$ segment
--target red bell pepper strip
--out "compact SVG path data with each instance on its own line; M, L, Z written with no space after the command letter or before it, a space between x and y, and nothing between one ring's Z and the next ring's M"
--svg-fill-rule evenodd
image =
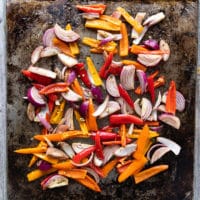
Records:
M89 13L94 13L103 14L106 8L106 5L102 4L95 4L91 5L76 5L76 8L84 12Z
M88 74L85 68L84 67L84 63L79 63L77 64L76 65L76 69L75 67L76 71L76 72L78 76L78 78L79 76L81 80L82 80L86 87L91 88L91 86L92 86L88 76Z
M152 77L148 77L147 80L148 87L147 85L147 87L150 94L152 103L154 104L155 102L155 94L154 81Z
M45 87L39 91L40 94L44 94L44 95L60 92L66 92L68 89L68 84L63 82L56 82L58 83L54 83L49 85Z
M57 95L52 93L53 94L48 94L48 105L50 113L53 111L55 104L55 102L57 99L58 98Z
M21 71L23 75L32 80L35 81L40 84L45 85L50 85L48 84L52 83L53 80L51 78L36 74L31 72L27 70L23 70Z
M99 136L101 141L105 141L116 140L120 140L121 139L120 135L117 134L112 132L98 131ZM91 137L94 141L95 139L95 137L97 133L96 132L92 132L91 135Z
M108 125L106 126L105 126L99 130L102 131L109 132L109 133L113 131L113 127Z
M121 84L119 84L118 87L119 92L121 97L128 103L131 108L134 108L134 102L133 101L126 90L123 88Z
M101 67L99 71L99 74L101 78L106 78L106 71L111 64L112 62L113 56L113 52L110 52L106 59L104 63Z
M104 159L103 149L101 144L100 135L98 131L95 136L95 144L96 148L95 151L97 157L102 160Z
M89 163L89 167L95 171L100 177L104 178L104 174L101 168L100 168L96 166L91 162Z
M40 90L44 88L45 86L41 84L37 83L32 83L33 86L38 90Z
M171 81L170 84L170 86L167 93L166 104L166 111L172 114L175 114L176 110L176 83L173 81Z
M113 66L111 65L108 69L105 74L106 74L106 78L109 74L117 75L116 76L120 75L123 68L119 66Z
M88 156L93 152L95 151L96 147L97 146L93 145L85 149L79 153L74 156L72 160L74 161L72 162L79 163L80 163L82 159L86 158Z
M138 117L133 115L127 114L113 114L115 115L111 115L109 119L111 125L114 125L127 124L133 123L137 125L143 125L144 123L144 121Z

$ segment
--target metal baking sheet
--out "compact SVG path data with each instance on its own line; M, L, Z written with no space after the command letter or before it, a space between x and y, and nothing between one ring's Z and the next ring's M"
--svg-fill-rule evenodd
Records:
M111 175L100 183L102 190L101 194L95 193L72 181L68 187L44 191L41 190L40 181L28 183L26 177L28 171L27 164L29 160L29 156L16 155L13 151L19 148L28 146L33 144L31 138L35 132L39 131L38 125L29 122L26 116L26 107L27 103L22 99L26 91L30 84L20 73L21 69L27 68L30 63L30 56L33 49L41 43L41 38L44 30L56 23L58 23L63 26L67 23L70 22L76 31L83 35L94 34L83 27L83 21L74 6L81 1L14 1L8 2L7 9L7 117L8 180L7 189L7 195L8 199L22 200L27 198L34 199L49 199L54 200L63 198L68 199L135 199L139 200L146 199L166 200L171 199L175 200L188 199L193 199L194 193L193 185L194 175L194 158L195 114L195 98L197 55L197 47L198 1L105 1L108 6L108 15L116 7L120 5L126 8L130 13L134 14L139 11L146 11L149 15L162 11L166 13L166 19L161 23L152 28L147 34L146 37L153 35L159 39L161 37L169 42L171 48L172 54L168 62L158 67L162 74L166 75L167 83L172 79L176 81L178 90L182 92L186 98L186 108L185 112L179 115L182 121L182 125L179 131L169 127L164 129L163 135L173 139L183 147L180 155L176 157L169 153L161 162L170 164L169 170L136 186L131 178L120 185L117 181L117 175L113 171ZM103 61L99 55L92 55L95 60L96 66L100 66ZM81 45L82 50L80 59L89 54L87 48ZM56 60L42 64L47 64L51 66L58 62ZM195 188L197 182L195 178Z

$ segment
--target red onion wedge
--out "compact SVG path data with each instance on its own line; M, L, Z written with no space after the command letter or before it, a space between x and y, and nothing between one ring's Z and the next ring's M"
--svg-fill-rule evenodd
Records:
M148 119L148 118L150 115L152 111L152 106L151 101L144 97L143 97L141 101L142 106L141 113L141 118L144 120Z
M107 91L111 96L116 97L120 97L120 95L118 89L117 82L115 76L111 74L112 75L109 75L106 81L106 87Z
M55 24L54 29L56 36L61 40L65 42L73 42L79 39L80 38L79 34L78 34L71 30L65 30L61 28L58 24Z
M52 43L53 38L57 37L56 36L54 30L54 28L49 28L51 29L47 29L44 34L42 39L43 41L43 45L46 47L52 47L53 45L53 41Z
M56 47L48 47L50 46L47 47L43 49L42 50L40 56L41 58L45 57L49 57L54 56L62 52Z
M159 44L157 40L153 39L150 39L146 40L142 43L148 48L154 50L158 50L159 48Z
M152 145L148 151L147 152L146 156L148 160L150 160L152 155L153 155L153 152L157 149L161 147L167 147L165 145L160 143L155 143L157 144Z
M104 165L113 157L116 150L120 148L120 146L118 145L110 145L112 146L108 146L104 147L103 152L104 156L103 165Z
M62 150L52 147L48 147L46 153L47 156L50 156L61 160L65 160L69 158L68 157Z
M124 114L132 114L133 112L133 108L129 105L128 104L122 97L120 97L116 99L117 101L120 105L121 109L121 113Z
M98 107L93 114L94 117L96 117L102 114L106 108L109 101L109 95L107 95L103 103L100 105Z
M65 113L63 120L64 120L64 124L66 124L67 125L69 130L74 130L74 124L73 115L74 109L72 108L68 108Z
M165 146L163 147L161 147L155 150L153 154L150 159L150 163L152 164L158 160L163 156L171 150L167 147Z
M86 166L93 160L94 154L93 152L92 152L89 158L86 162L82 163L78 164L80 163L76 163L73 161L71 161L72 164L77 167L81 167Z
M159 116L159 120L160 120L165 123L177 129L179 129L181 124L180 121L180 119L176 116L169 114L162 114Z
M146 54L138 54L137 60L142 64L146 66L147 67L153 67L157 65L162 59L162 55L158 55Z
M142 32L140 34L138 38L134 39L132 43L138 45L141 41L145 35L148 30L148 27L146 26L144 26L144 28Z
M89 104L89 101L83 101L80 106L79 108L79 112L81 116L85 118L87 116Z
M152 110L152 111L150 115L147 120L150 121L157 121L157 110Z
M53 175L51 175L42 181L41 184L43 190L55 188L64 186L68 185L68 178L65 177L61 175L55 174Z
M163 104L162 104L158 106L157 109L158 111L162 112L166 112L166 106Z
M135 66L133 65L126 65L128 66L124 66L121 72L120 77L120 81L124 89L129 90L135 89L134 88L135 72Z
M44 96L39 94L39 90L38 90L33 86L34 87L29 88L27 93L28 101L32 103L33 105L37 107L41 107L46 105L46 101L44 97Z
M158 23L164 19L165 18L165 14L162 12L160 12L156 14L149 17L145 20L143 24L144 26L148 26L149 27Z
M34 121L35 115L35 107L32 103L28 103L27 110L27 114L28 118L30 121Z
M102 87L92 85L91 90L92 95L97 103L102 103L104 98L103 99L103 94L101 88Z
M86 169L88 174L89 174L93 177L97 184L98 182L99 184L100 179L98 174L92 169L88 167L83 168Z
M182 147L175 142L167 138L163 137L157 137L157 141L163 144L169 148L175 155L179 155L181 148Z
M70 85L73 83L76 77L76 74L74 70L71 70L66 72L66 69L65 72L61 73L63 74L63 79L65 80L66 78L66 82Z
M59 53L58 56L59 60L65 65L70 68L76 65L77 63L78 65L78 60L74 58L63 53Z
M100 14L98 13L81 13L81 16L86 19L96 19L100 17Z
M59 144L61 148L67 155L69 157L72 159L75 154L71 146L72 145L70 145L66 142L59 142Z
M107 106L103 112L103 114L102 112L99 116L99 118L103 118L109 116L109 115L114 113L120 110L120 106L118 102L114 101L109 101L107 105Z
M160 104L161 104L162 98L160 91L159 92L157 99L153 108L153 110L157 109Z
M36 64L39 59L40 59L41 53L44 47L42 46L38 46L38 48L37 46L33 52L32 53L31 58L31 62L34 66L35 62Z
M170 54L170 48L166 41L162 40L160 40L159 46L160 50L166 51L169 52L169 53L163 55L163 60L166 61L169 59Z
M100 167L103 165L103 160L98 158L96 154L93 159L93 162L95 166Z
M142 108L141 110L140 103L140 99L139 98L135 100L134 105L135 113L136 111L137 115L141 116Z
M136 73L140 83L141 90L141 94L142 94L146 91L147 85L147 77L145 72L141 70L136 70Z
M69 90L65 93L62 93L62 95L65 100L75 102L83 100L82 99L82 97L81 96L70 89L67 89Z
M125 147L121 147L115 151L114 155L118 157L130 156L136 149L137 148L137 144L135 143L129 143L131 144L127 144Z
M51 169L52 165L51 167L51 164L44 160L39 160L37 163L38 168L43 171Z
M78 154L79 153L85 149L90 147L93 145L89 144L79 143L74 142L73 144L72 142L72 147L76 154L77 153Z
M56 73L50 70L44 68L32 66L31 65L28 69L28 71L29 71L36 74L50 78L55 79L57 75Z
M50 123L46 120L46 117L42 117L39 112L37 115L37 116L41 124L50 132L54 129L53 128Z

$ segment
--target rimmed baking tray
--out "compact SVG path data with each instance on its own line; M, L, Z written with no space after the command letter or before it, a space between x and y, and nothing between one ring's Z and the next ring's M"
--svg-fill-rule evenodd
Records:
M119 5L125 7L131 13L135 13L139 11L146 11L149 15L160 11L164 11L166 15L166 19L157 26L153 27L148 33L146 37L153 35L158 38L161 37L169 41L172 52L170 60L159 68L162 74L166 75L167 83L172 79L176 81L178 89L183 93L186 98L186 109L184 113L180 115L182 123L181 129L177 131L169 127L165 129L163 135L173 139L182 146L181 154L177 157L170 154L164 158L163 163L168 163L170 167L168 171L145 182L138 185L134 185L133 180L129 179L122 184L118 184L116 180L116 174L113 172L108 179L102 181L101 184L102 191L99 195L73 182L66 188L61 188L54 190L42 191L38 181L29 184L26 179L28 157L16 155L12 150L32 144L31 137L33 133L39 130L37 125L29 122L26 116L26 103L22 98L30 84L27 81L20 73L21 69L27 68L30 63L30 55L33 49L39 44L43 32L46 28L51 27L54 23L58 23L64 26L68 22L72 23L73 28L83 35L88 33L83 27L83 21L73 6L80 1L61 1L13 1L7 3L7 75L5 75L5 68L1 69L4 76L1 88L5 90L5 81L7 76L7 110L5 110L5 95L2 99L2 125L4 128L0 135L3 139L2 146L5 147L5 130L5 113L7 124L7 157L4 148L2 156L4 166L1 170L3 179L2 186L2 190L3 198L14 199L50 199L54 200L62 198L67 199L138 199L160 199L165 200L170 199L177 200L198 198L198 192L194 189L199 187L196 177L199 174L198 169L199 158L198 157L198 129L199 131L198 119L199 113L196 111L196 119L194 111L198 110L199 92L198 76L196 76L198 51L197 39L198 11L198 1L105 1L112 10ZM6 171L5 164L6 157L8 162L7 172L8 176L7 187L5 176ZM100 65L102 61L98 56L95 59L95 65ZM2 13L3 19L0 26L5 25L5 18ZM0 57L5 67L5 60ZM5 55L5 47L3 45L4 53L0 55ZM81 52L85 54L85 46Z

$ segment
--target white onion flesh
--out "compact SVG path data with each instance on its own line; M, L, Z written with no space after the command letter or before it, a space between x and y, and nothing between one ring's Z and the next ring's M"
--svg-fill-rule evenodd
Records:
M163 156L171 150L169 148L165 146L166 147L161 147L155 150L155 151L151 157L150 162L152 164L158 160Z
M61 51L56 47L48 47L44 48L41 52L40 56L41 58L45 57L49 57L54 56L60 53Z
M177 129L179 129L181 124L180 119L176 116L168 114L162 114L159 116L159 120L160 120L165 123Z
M103 152L104 156L103 165L104 165L113 157L116 150L120 148L120 146L118 145L111 145L113 146L108 146L104 147Z
M74 58L63 53L59 53L58 56L59 60L65 65L70 68L76 65L77 63L78 65L78 60Z
M143 97L141 101L142 106L141 113L141 118L144 120L146 120L150 115L152 111L152 105L150 101L151 100L146 99L148 98Z
M108 104L109 100L109 97L108 94L102 104L98 106L98 107L92 115L95 117L96 117L102 114L106 108Z
M158 23L164 19L165 18L165 14L162 12L160 12L156 14L149 17L145 20L143 24L144 26L148 26L149 27Z
M68 156L72 159L73 158L75 154L71 146L72 145L70 145L66 142L60 142L59 144L61 148L67 155Z
M59 159L64 160L68 159L68 157L62 150L52 147L48 147L46 153L47 156L49 156Z
M117 82L115 76L111 74L112 75L109 75L106 81L106 87L107 91L111 96L116 97L120 97L119 91L118 89Z
M135 143L130 143L132 144L128 144L124 147L121 147L115 151L114 155L118 157L122 157L129 156L136 150L137 146L137 144Z
M72 147L76 154L80 153L82 151L87 148L91 147L93 145L89 144L79 143L74 142L73 144L72 142Z
M103 114L102 112L99 116L99 118L103 118L108 116L109 115L114 113L120 110L120 106L118 102L114 101L109 101L107 105L107 106L103 112Z
M137 60L142 64L146 66L147 67L153 67L157 65L162 59L162 55L146 54L138 54Z
M75 102L83 100L82 99L82 97L81 96L70 89L67 89L69 90L65 93L62 93L62 95L65 100Z
M33 52L32 53L31 58L31 62L34 66L35 62L36 64L37 62L40 58L41 53L44 47L42 46L38 46L38 48L37 46Z
M169 52L165 54L163 54L163 60L166 61L169 59L170 53L170 48L166 41L162 40L161 39L159 44L160 50Z
M147 159L150 160L151 158L152 152L156 150L154 149L156 149L160 147L167 147L163 144L159 143L152 145L148 151L146 155Z

